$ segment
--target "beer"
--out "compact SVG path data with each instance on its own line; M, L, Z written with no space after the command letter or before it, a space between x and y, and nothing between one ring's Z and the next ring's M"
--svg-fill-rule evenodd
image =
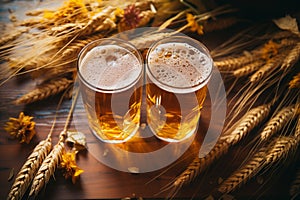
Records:
M147 96L146 100L147 104L147 122L154 135L163 140L170 142L176 142L181 141L189 137L195 133L198 127L201 110L206 97L207 89L207 84L212 72L212 60L206 48L200 43L188 37L172 37L160 41L150 48L147 57L147 79L146 92Z
M140 119L140 109L141 105L143 65L141 56L137 50L132 46L124 41L113 39L104 39L94 42L85 47L80 54L78 62L78 69L80 81L80 86L83 100L87 114L89 125L92 131L100 140L111 143L119 143L124 142L131 138L138 130Z

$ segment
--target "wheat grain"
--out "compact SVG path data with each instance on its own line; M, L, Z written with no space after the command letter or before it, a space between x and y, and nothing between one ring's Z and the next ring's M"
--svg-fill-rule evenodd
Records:
M260 134L261 141L265 141L275 134L285 126L296 114L296 105L290 105L292 106L285 107L278 112L273 118L271 118L264 128Z
M300 88L300 71L298 74L293 77L293 78L289 83L289 87L290 89L295 88Z
M263 146L258 152L254 154L252 158L239 169L236 171L229 177L219 186L218 191L219 191L223 193L229 193L233 191L239 187L244 183L257 174L264 166L265 165L264 160L266 154L266 150Z
M22 198L34 177L43 161L51 149L51 140L49 136L46 140L42 140L34 149L32 153L29 156L26 161L17 175L8 195L7 200L18 200L22 199Z
M291 185L289 193L290 193L291 199L292 200L296 200L298 196L299 198L300 194L300 170L299 168L296 174L296 176Z
M296 149L298 145L299 141L296 140L294 136L281 136L277 138L270 144L270 146L266 156L266 164L271 164L277 162L281 159L284 159L291 151Z
M268 60L265 65L264 65L258 70L250 77L250 82L255 83L259 82L260 81L265 77L277 69L281 64L286 55L285 53L280 53L282 54L278 54Z
M232 58L226 58L222 60L216 61L214 61L214 65L221 71L232 71L237 69L241 67L242 66L254 61L257 57L252 55L246 54L248 55L242 55L238 57Z
M37 88L29 92L16 100L15 102L17 105L20 104L27 104L40 100L44 99L52 95L58 94L60 92L64 90L72 83L73 83L73 80L68 79L63 77L64 78L58 78L54 80L50 80L50 81L41 85Z
M281 68L284 69L285 69L292 66L299 60L300 54L300 42L298 42L295 47L291 49L289 53L283 61Z
M208 32L212 32L215 31L220 30L231 27L232 26L238 22L237 18L233 17L228 17L224 18L219 18L215 20L211 21L206 21L206 23L204 23L203 28L204 33Z
M264 63L264 61L260 60L256 60L258 61L255 61L246 65L245 66L240 68L233 71L233 75L236 77L241 77L246 76L252 73L260 68Z
M37 196L40 190L47 184L50 179L50 178L54 173L61 159L62 154L64 149L64 143L61 141L59 141L58 144L56 144L43 162L36 175L33 180L31 188L29 194L29 196Z

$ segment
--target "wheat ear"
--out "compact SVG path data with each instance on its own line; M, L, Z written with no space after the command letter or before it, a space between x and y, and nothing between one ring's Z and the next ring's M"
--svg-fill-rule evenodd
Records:
M291 200L296 200L298 196L299 198L300 194L300 169L299 169L296 174L296 176L292 183L291 188L290 186L290 191L289 191L291 198Z
M253 60L257 59L257 56L249 55L241 55L241 56L233 58L229 58L218 61L214 61L214 65L221 71L232 71L237 69L249 63L255 61Z
M51 140L50 133L48 137L46 140L42 140L34 149L32 153L29 156L26 161L17 175L8 195L7 200L18 200L22 199L22 198L38 170L43 161L50 151L51 149Z
M72 82L73 84L73 80L68 79L63 77L64 78L58 78L54 80L50 80L50 81L45 83L41 85L37 88L33 90L19 98L14 102L17 104L27 104L40 100L44 99L52 95L58 94L60 92L66 89Z
M30 196L36 197L43 187L45 187L48 182L50 178L54 173L61 159L64 148L64 142L67 135L67 131L75 106L78 95L79 90L77 87L75 97L72 102L71 108L70 108L63 131L60 134L58 143L56 144L43 162L36 175L33 180L29 195Z
M233 126L234 130L227 135L226 134L227 142L232 145L233 145L237 143L243 138L258 125L264 120L267 118L271 110L271 104L265 104L260 106L259 106L252 109L247 112L237 124Z
M227 133L223 136L209 153L205 157L201 158L196 157L183 173L181 173L175 181L173 185L176 187L180 187L194 180L196 176L202 172L216 160L226 153L230 147L236 144L240 141L254 128L259 124L269 115L271 108L271 104L266 104L259 106L248 111L243 117L243 118L234 125L234 130Z
M36 175L33 180L33 181L29 194L29 196L37 196L40 190L47 184L50 179L50 178L54 173L61 159L64 147L64 142L63 142L66 135L66 131L62 131L60 135L60 139L58 143L54 146L52 150L43 162Z
M66 47L66 48L62 53L62 54L64 58L77 56L80 51L84 46L93 41L104 37L105 36L101 34L97 34L92 36L91 36L85 39L80 40L76 40Z
M264 160L266 152L265 153L266 149L263 147L256 153L255 153L251 159L239 169L236 171L219 186L218 190L222 193L230 193L230 192L235 190L236 189L251 178L252 177L256 175L264 166L265 165Z
M13 40L14 40L24 33L29 31L29 29L27 28L23 29L14 30L14 32L7 35L1 37L0 40L0 46L2 46L7 43Z
M268 60L267 61L265 65L264 65L258 70L250 77L250 82L255 83L259 82L260 81L269 74L273 71L277 69L281 64L286 55L287 54L282 53L281 54L277 54L277 55L273 57Z
M292 105L282 109L272 118L269 121L264 128L260 134L261 141L265 141L275 134L280 130L295 116L297 112L296 105Z
M289 87L290 89L295 88L300 88L300 71L298 74L293 77L293 78L289 83Z
M174 182L173 185L177 189L182 187L182 186L187 184L193 181L194 179L217 159L227 152L229 148L229 146L225 139L220 139L220 140L214 147L206 156L201 158L197 157L188 165L187 169L178 176Z
M284 69L285 69L292 66L299 60L300 54L300 42L298 42L294 48L292 48L286 57L283 61L281 68Z
M264 61L260 60L256 60L258 61L255 61L246 65L245 66L235 70L232 72L235 77L241 77L246 76L252 73L260 68L264 63Z
M272 164L287 156L289 153L297 148L299 142L300 141L296 139L295 136L279 136L278 138L274 139L274 140L270 145L269 149L266 156L266 164Z

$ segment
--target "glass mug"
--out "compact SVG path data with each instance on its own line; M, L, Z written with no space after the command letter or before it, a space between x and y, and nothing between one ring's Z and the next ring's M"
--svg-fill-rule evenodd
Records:
M130 139L138 130L140 122L140 112L142 97L142 93L143 75L144 73L142 56L136 48L128 42L118 39L112 39L107 38L94 41L85 46L81 51L79 55L77 67L81 92L83 101L87 115L90 128L96 137L105 142L112 143L121 143Z
M183 36L173 36L159 41L152 45L148 51L146 61L146 75L147 82L146 86L147 122L149 127L155 136L162 140L169 142L178 142L188 138L197 131L201 110L206 97L207 89L207 84L212 74L213 62L208 50L202 43L189 37Z

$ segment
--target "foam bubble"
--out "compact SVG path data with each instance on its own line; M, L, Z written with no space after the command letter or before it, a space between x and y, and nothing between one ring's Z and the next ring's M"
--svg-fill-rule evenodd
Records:
M204 82L208 79L211 73L212 67L212 62L210 58L199 50L192 46L186 43L167 43L158 45L156 50L152 51L149 56L149 64L148 64L153 76L161 82L169 86L180 88L190 87L199 85ZM161 51L164 50L164 52Z
M123 88L132 83L137 79L140 73L141 69L140 63L137 57L130 52L124 48L116 45L106 45L104 46L98 46L89 51L84 58L80 64L79 68L80 72L84 79L92 85L96 87L108 90Z

